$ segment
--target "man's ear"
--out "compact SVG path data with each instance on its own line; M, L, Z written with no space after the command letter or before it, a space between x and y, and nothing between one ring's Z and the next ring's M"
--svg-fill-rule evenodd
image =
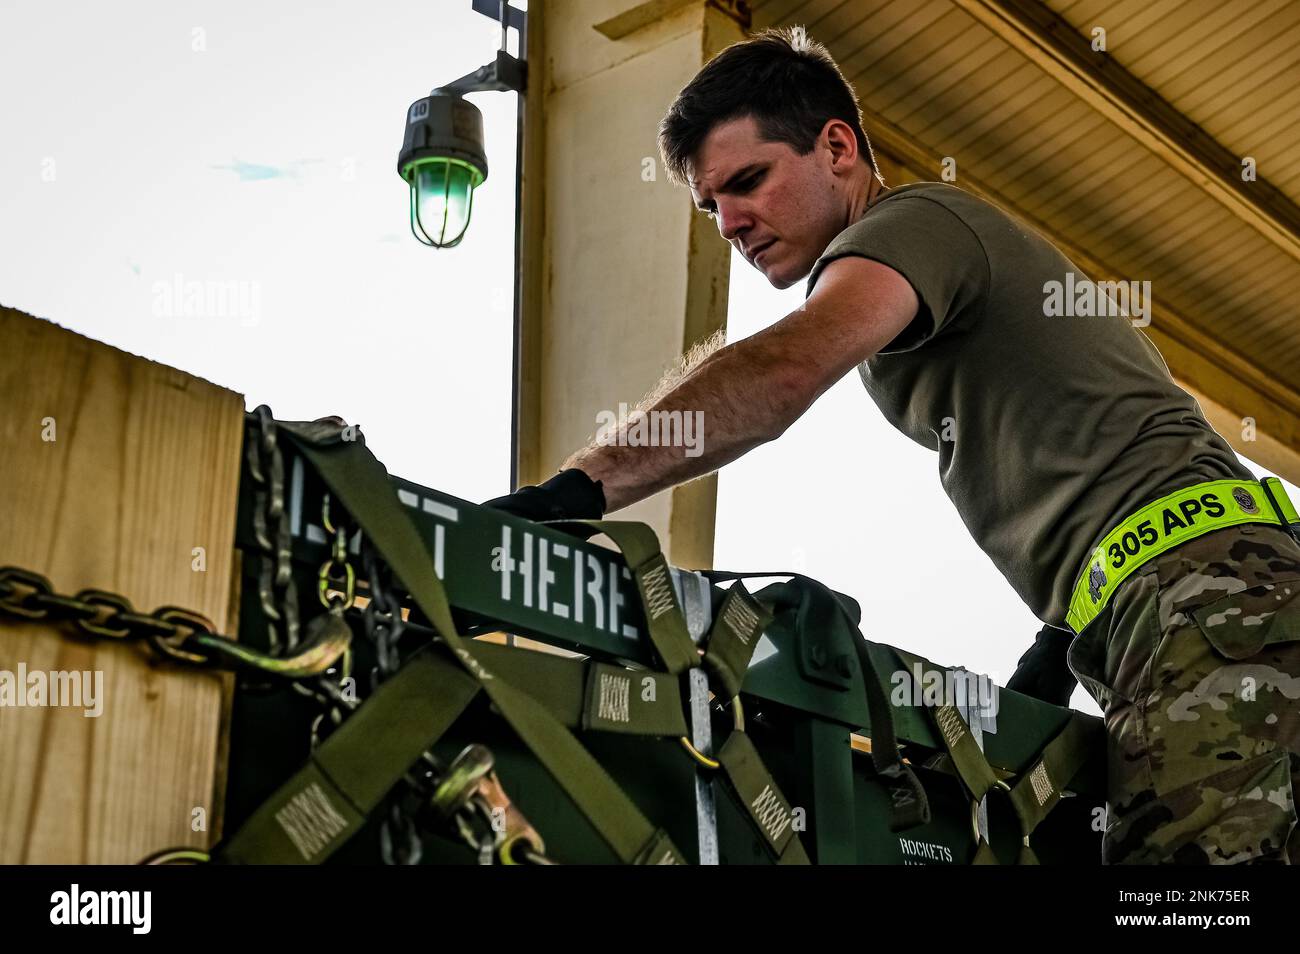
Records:
M830 151L834 165L838 168L851 168L857 161L859 152L856 136L851 126L843 120L832 118L824 126L821 135L821 139Z

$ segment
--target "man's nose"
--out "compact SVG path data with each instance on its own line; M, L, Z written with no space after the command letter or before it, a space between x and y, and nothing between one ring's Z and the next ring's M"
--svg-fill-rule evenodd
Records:
M729 242L734 240L751 226L749 217L738 204L729 203L720 201L717 207L717 223L721 236Z

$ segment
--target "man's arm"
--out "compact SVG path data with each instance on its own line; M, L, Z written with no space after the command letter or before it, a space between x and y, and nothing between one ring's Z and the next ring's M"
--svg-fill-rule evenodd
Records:
M621 446L617 443L594 443L569 457L562 469L578 468L603 485L607 512L616 511L664 489L710 473L760 445L780 436L821 394L853 368L891 342L916 316L919 305L914 289L902 275L881 263L858 257L843 257L826 265L813 292L800 308L757 334L715 351L645 411L703 412L703 431L699 456L687 456L685 446Z

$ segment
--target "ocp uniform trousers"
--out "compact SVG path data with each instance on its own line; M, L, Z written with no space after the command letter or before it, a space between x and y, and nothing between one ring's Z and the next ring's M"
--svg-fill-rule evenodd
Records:
M1279 528L1252 523L1213 531L1157 556L1122 583L1103 610L1070 644L1069 666L1103 710L1108 746L1108 800L1102 853L1106 864L1162 864L1300 863L1296 797L1300 789L1300 544Z

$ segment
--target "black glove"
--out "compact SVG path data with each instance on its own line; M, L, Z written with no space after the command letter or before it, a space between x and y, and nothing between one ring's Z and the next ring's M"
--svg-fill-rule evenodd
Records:
M513 493L487 501L483 505L535 521L570 519L598 519L604 516L606 502L601 482L592 480L583 470L573 468L560 473L538 486L524 486Z
M1019 660L1016 671L1007 683L1006 688L1058 706L1067 707L1078 681L1067 664L1067 653L1073 634L1046 624L1038 633L1034 643Z

